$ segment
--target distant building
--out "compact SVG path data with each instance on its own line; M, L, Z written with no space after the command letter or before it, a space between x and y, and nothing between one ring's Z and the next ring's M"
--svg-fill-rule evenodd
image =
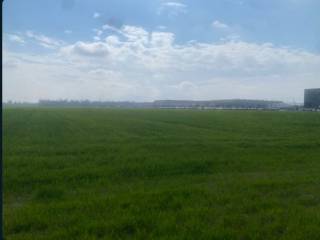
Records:
M316 89L305 89L304 100L304 107L307 108L320 109L320 88Z

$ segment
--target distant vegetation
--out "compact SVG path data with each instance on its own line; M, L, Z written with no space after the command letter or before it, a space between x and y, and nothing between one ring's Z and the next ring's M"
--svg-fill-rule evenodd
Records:
M320 239L320 173L320 114L311 112L224 111L162 110L153 109L139 110L62 108L4 109L4 206L5 234L7 240L108 239L218 239L294 240Z
M95 107L118 108L225 108L230 109L234 108L239 109L277 109L289 107L291 106L280 101L251 100L239 99L230 99L228 100L197 101L185 100L159 100L151 102L147 102L111 101L92 101L86 100L82 101L68 100L41 100L37 103L32 104L24 103L7 102L4 106L20 106L25 107L30 106L53 107Z
M231 99L229 100L224 100L202 101L188 101L170 100L166 100L154 101L153 104L154 107L159 107L159 108L163 107L172 108L176 107L185 108L221 108L229 108L229 109L233 108L256 109L266 109L279 108L289 106L280 101L275 101L255 100L235 99Z

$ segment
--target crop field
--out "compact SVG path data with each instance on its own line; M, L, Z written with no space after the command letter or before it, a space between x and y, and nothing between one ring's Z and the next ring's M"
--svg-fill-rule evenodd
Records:
M306 112L224 111L176 110L152 110L32 108L16 109L4 109L4 204L5 236L7 240L48 240L131 239L169 239L270 240L320 239L320 113Z

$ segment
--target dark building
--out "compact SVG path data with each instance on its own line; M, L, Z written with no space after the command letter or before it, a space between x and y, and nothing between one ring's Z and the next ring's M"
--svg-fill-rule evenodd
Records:
M304 100L304 107L307 108L320 108L320 88L316 89L305 89Z

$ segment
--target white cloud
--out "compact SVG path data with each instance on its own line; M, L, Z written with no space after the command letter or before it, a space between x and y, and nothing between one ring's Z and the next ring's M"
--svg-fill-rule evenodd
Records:
M111 46L115 46L121 43L119 40L120 39L116 36L110 35L112 36L107 36L109 37L105 38L105 42L109 45Z
M18 43L23 45L25 42L24 38L15 34L6 34L10 41Z
M97 19L98 18L102 15L101 14L97 12L96 12L93 14L93 18Z
M103 31L98 29L94 29L94 33L95 32L97 36L101 36L103 33Z
M141 41L145 43L148 41L148 32L143 29L144 28L133 26L125 25L122 29L122 31L123 35L127 37L128 41L136 42Z
M215 20L212 24L213 27L217 29L222 29L224 30L229 29L229 26L226 24L217 20Z
M123 32L119 29L115 27L108 24L106 24L102 26L102 30L104 31L108 31L107 30L115 33L122 34L123 36Z
M157 27L159 30L166 30L168 28L165 26L161 25Z
M95 36L93 37L94 41L100 41L102 39L98 36Z
M158 47L168 47L172 46L172 45L174 41L174 35L173 33L163 32L153 32L152 34L151 32L151 37L150 42L151 46Z
M162 4L164 6L176 8L186 8L187 6L187 5L177 2L166 2Z
M222 41L235 41L240 40L241 36L241 27L237 26L231 26L225 23L218 20L214 20L211 25L216 32L223 35L224 36L219 39Z
M27 32L26 30L26 36L34 40L40 45L46 48L55 49L63 45L64 43L63 41L48 37L42 34L38 34L33 32L33 31L28 30Z
M166 14L170 17L174 17L180 14L188 13L187 12L187 5L179 2L175 2L173 1L171 2L163 2L159 8L157 12L160 16L162 14Z
M93 29L93 31L95 34L95 36L93 36L93 40L96 41L100 41L101 39L102 33L103 35L103 30L97 29Z
M4 57L4 99L27 100L43 98L70 98L77 99L86 98L94 100L132 100L177 99L206 99L239 98L276 99L290 101L294 98L302 101L303 88L319 86L320 67L320 55L301 50L275 46L269 43L259 44L240 41L229 41L221 43L200 43L195 41L184 44L176 44L174 33L157 31L149 32L140 27L127 25L119 29L113 28L114 32L103 40L99 39L89 42L81 41L61 47L54 53L36 56L6 53ZM111 30L108 26L104 30ZM37 76L33 75L36 70Z
M86 56L97 57L102 57L107 55L108 53L108 48L106 44L101 42L96 42L88 43L80 41L76 43L72 45L71 45L61 48L61 52L70 56L71 55L73 54Z

